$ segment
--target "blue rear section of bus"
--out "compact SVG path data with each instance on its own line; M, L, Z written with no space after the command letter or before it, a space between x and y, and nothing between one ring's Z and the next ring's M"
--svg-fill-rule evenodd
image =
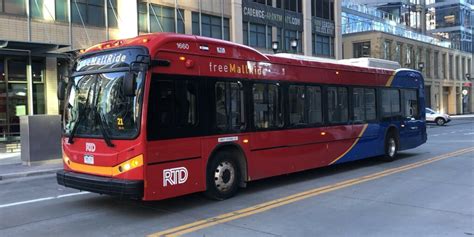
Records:
M424 81L423 77L419 72L410 70L399 70L395 75L391 84L388 88L397 89L400 93L400 103L401 113L395 116L389 118L381 116L382 109L378 110L378 121L374 122L370 122L365 130L351 150L335 163L336 164L371 157L383 155L385 152L385 139L389 129L396 129L398 136L398 151L414 148L421 145L427 141L425 114L425 104ZM411 90L416 90L418 105L417 117L410 117L404 116L404 109L407 109L404 99L406 89ZM381 106L376 107L380 108Z

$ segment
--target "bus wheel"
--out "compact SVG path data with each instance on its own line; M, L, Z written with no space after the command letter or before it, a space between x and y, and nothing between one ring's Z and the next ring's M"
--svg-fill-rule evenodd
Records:
M209 168L207 174L207 185L206 196L218 200L223 200L229 198L233 196L237 193L241 174L238 166L236 160L231 152L223 151L225 152L219 152L210 162Z
M397 140L395 134L392 132L388 134L385 140L385 153L383 157L382 156L382 160L387 161L394 161L396 158L398 150Z

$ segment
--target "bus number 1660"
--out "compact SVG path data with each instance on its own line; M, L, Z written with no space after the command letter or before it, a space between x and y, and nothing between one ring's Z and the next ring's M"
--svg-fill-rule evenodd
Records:
M178 49L189 50L189 44L185 43L176 43Z

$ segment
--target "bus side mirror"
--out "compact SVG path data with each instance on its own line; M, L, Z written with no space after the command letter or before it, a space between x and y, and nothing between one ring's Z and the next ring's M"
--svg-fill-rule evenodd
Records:
M124 95L128 97L132 97L135 96L136 85L135 74L132 72L127 72L124 77L122 83L122 91Z
M63 100L65 99L66 90L67 86L67 83L62 79L61 79L58 85L57 90L57 96L58 100L62 101Z

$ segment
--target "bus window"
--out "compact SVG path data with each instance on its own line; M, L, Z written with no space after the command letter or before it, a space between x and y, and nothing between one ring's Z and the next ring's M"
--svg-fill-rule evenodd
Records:
M417 94L416 90L403 90L404 92L404 117L407 118L413 118L418 119L419 117L419 112L418 105Z
M280 91L277 85L271 84L255 83L252 88L253 92L254 106L254 124L256 129L277 128L283 126L283 116L282 111Z
M220 81L215 83L214 89L215 95L215 120L216 122L215 127L219 132L234 131L232 132L239 131L245 129L244 97L244 93L243 88L240 82L224 82Z
M356 122L360 122L365 121L365 102L364 89L362 88L354 88L353 91L353 120Z
M306 124L305 115L304 117L305 105L305 88L304 86L296 85L290 85L289 88L289 110L290 114L289 121L291 126L297 126L304 125Z
M376 120L376 94L375 89L370 89L366 88L365 90L364 88L365 106L365 116L366 121L369 121Z
M166 80L165 76L160 75L157 79L152 79L150 90L150 95L148 107L148 123L147 131L149 140L183 137L191 135L199 130L196 128L198 124L198 85L197 81L187 80Z
M361 122L375 120L376 118L375 89L361 88L354 88L353 91L352 102L353 100L353 120L356 122Z
M328 87L327 91L328 101L328 119L329 123L344 123L348 122L348 97L347 88L343 87Z
M400 113L401 112L400 107L400 94L398 90L396 89L382 89L382 115L384 118L388 118L393 117Z
M323 122L322 117L322 113L321 98L322 100L321 93L321 88L317 86L307 86L308 104L309 109L307 110L309 111L308 118L308 123L313 124L320 124Z

